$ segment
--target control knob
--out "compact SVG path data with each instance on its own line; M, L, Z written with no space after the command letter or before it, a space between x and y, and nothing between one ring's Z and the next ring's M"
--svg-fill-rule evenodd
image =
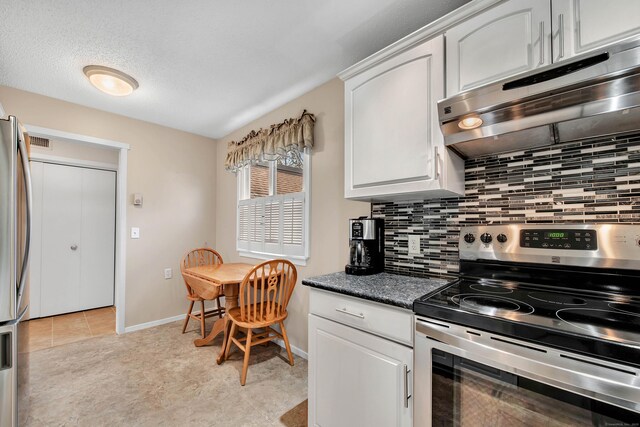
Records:
M483 243L488 244L492 241L492 237L490 233L483 233L480 238L480 239Z
M496 238L498 242L503 243L505 243L508 239L506 235L502 233L499 233Z
M475 236L471 233L467 233L464 237L464 241L469 244L473 243L475 240Z

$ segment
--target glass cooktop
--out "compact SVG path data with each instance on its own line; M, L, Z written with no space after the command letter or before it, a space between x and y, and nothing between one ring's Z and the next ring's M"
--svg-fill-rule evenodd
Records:
M451 283L441 290L417 299L414 303L414 311L419 315L460 324L535 342L630 363L640 366L638 355L640 350L640 299L596 293L581 293L577 291L558 291L534 285L502 280L462 278Z

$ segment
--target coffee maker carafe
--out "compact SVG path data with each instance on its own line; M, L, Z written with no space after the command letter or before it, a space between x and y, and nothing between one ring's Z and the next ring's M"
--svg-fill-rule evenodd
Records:
M357 219L349 219L349 236L350 252L349 263L345 267L346 274L361 275L368 275L382 272L384 269L384 220L380 218L374 218L360 217Z

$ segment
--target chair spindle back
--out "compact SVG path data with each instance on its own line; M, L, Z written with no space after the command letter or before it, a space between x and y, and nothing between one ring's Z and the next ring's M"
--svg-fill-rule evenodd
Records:
M246 322L265 322L282 316L285 311L297 281L297 270L290 261L280 259L263 262L252 269L245 277L240 287L240 299L241 321Z
M184 257L181 263L180 268L182 274L185 270L185 269L199 266L223 264L223 260L220 254L216 251L210 248L199 248L189 251ZM195 294L185 280L185 285L190 296Z

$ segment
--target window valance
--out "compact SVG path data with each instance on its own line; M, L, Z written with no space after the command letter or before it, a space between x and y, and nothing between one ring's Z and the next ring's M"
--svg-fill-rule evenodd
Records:
M232 141L228 143L228 149L225 164L226 169L234 172L245 165L266 160L277 160L286 156L292 150L302 151L313 146L313 140L315 116L304 110L300 118L292 118L278 124L271 125L269 129L260 129L256 131L252 131L240 141Z

